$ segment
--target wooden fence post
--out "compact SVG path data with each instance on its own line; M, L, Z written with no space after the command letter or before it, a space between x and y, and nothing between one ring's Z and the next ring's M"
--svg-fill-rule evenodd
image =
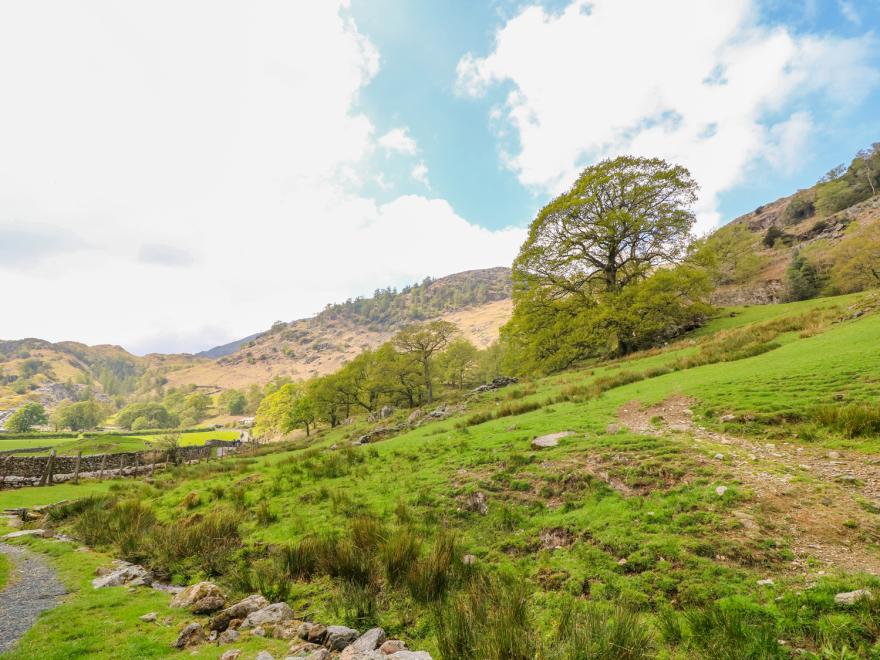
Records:
M120 454L120 466L118 470L118 473L120 477L124 476L123 471L125 467L126 459L125 454Z
M81 465L82 454L82 450L79 450L77 454L74 473L73 482L76 484L78 484Z
M99 478L103 479L104 478L106 462L107 458L107 454L102 454L101 458L101 462L99 472Z
M48 484L52 485L52 469L56 452L53 448L50 453L44 469L39 481L38 485L43 486Z

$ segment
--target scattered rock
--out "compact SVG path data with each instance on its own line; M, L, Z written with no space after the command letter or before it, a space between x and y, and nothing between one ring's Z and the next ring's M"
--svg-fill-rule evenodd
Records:
M92 580L92 584L93 588L100 588L120 586L140 586L152 584L152 573L143 567L138 565L124 563L121 567Z
M227 629L221 633L218 637L218 642L222 644L227 644L236 642L240 638L240 634L237 630L231 629ZM211 631L215 633L217 631Z
M265 651L261 651L256 655L255 660L275 660L273 655L268 652L264 650Z
M313 624L309 630L307 639L310 642L317 644L323 643L327 632L327 627L320 624Z
M157 612L150 612L139 617L140 620L148 623L157 621Z
M200 601L207 599L213 599L210 604L214 604L218 598L220 602L218 606L211 610L202 610L205 612L214 611L222 608L225 602L225 596L218 586L210 582L204 581L185 588L171 600L170 608L190 608Z
M469 511L475 512L485 516L488 512L488 503L486 495L482 491L477 491L468 495L465 502L465 508Z
M51 537L52 534L43 529L32 529L28 530L20 530L3 535L0 539L7 540L25 537Z
M313 651L306 656L305 656L303 660L328 660L331 656L330 652L327 649L321 648Z
M240 627L243 629L254 628L258 626L268 625L272 625L291 620L294 618L292 609L285 602L279 602L252 612L245 618Z
M218 660L237 660L241 655L242 651L239 649L230 649L222 654Z
M308 653L310 653L320 648L318 645L310 642L302 641L291 644L289 651L289 654L296 656L302 656Z
M408 416L407 423L410 425L414 425L420 420L423 415L423 411L420 409L416 409Z
M297 621L287 621L276 625L272 631L272 638L290 640L296 638L298 635L298 631L301 623Z
M183 628L173 646L180 649L186 648L197 645L206 641L207 637L201 625L196 622L192 622Z
M730 414L725 414L720 417L719 420L722 423L730 423L735 422L737 418L736 415Z
M575 539L574 534L569 530L562 527L557 527L540 530L539 539L542 547L549 550L558 549L571 546Z
M716 487L715 491L718 496L723 496L727 491L728 490L726 486L720 486Z
M872 593L866 589L859 589L851 592L842 592L835 595L834 600L836 604L848 605L852 605L865 598L869 597Z
M266 631L264 627L262 626L258 626L254 628L253 628L251 632L252 635L260 637L265 637L266 635Z
M835 451L830 451L828 452L827 453L827 457L830 459L838 459L841 457L840 456L839 452Z
M616 434L620 432L622 428L620 424L615 423L611 423L606 426L605 433L610 435L611 434Z
M465 554L462 558L462 563L465 565L470 566L475 564L477 560L476 556L472 554Z
M545 435L532 439L531 446L536 449L554 447L558 445L560 439L574 435L574 432L570 431L564 431Z
M385 641L380 647L380 651L387 655L391 655L397 652L406 650L406 644L401 640L393 639Z
M268 600L261 595L257 594L253 594L220 612L211 620L210 627L213 630L222 631L229 627L232 620L242 620L252 613L267 607L269 604Z
M519 379L510 377L497 377L489 383L480 386L471 391L474 393L481 393L499 389L517 383Z
M324 645L331 650L338 651L342 650L352 643L360 636L357 630L343 626L329 626L326 630L326 635ZM384 630L382 633L384 639Z
M416 651L402 650L387 656L387 660L433 660L432 657L429 653L422 651Z
M720 453L716 453L713 457L717 460L724 460L724 454Z
M774 582L772 578L768 578L766 579L762 579L757 581L756 584L759 586L773 586Z
M195 614L206 614L218 611L224 607L225 603L225 599L217 596L208 596L193 603L189 610Z
M345 647L342 653L339 657L339 660L357 660L359 656L375 650L385 642L386 636L384 631L380 626L369 630Z

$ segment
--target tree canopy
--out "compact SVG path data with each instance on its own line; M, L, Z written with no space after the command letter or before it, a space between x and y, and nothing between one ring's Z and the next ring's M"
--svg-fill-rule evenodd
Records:
M19 408L10 416L5 425L7 431L23 433L30 431L33 427L48 423L48 418L45 409L42 405L34 402L30 402L25 404Z
M690 248L695 218L690 208L696 198L697 185L685 168L657 159L623 156L586 168L571 188L548 204L537 216L513 266L514 288L514 314L501 333L510 348L509 357L518 371L553 371L567 367L577 360L604 354L622 354L656 343L700 322L710 309L706 301L711 284L707 271L698 264Z

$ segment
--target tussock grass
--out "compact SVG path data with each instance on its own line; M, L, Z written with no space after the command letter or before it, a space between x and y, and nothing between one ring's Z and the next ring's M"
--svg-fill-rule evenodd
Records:
M851 438L880 435L880 406L876 403L855 403L846 405L826 405L815 408L810 415L813 421L822 426L831 429L847 438Z

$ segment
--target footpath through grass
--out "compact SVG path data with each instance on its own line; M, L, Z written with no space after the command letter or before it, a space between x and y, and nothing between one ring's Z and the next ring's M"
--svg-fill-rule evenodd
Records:
M677 395L693 398L694 423L753 436L877 452L877 435L869 432L845 437L814 413L819 406L876 405L880 390L880 314L839 321L820 309L854 304L852 297L764 310L746 325L714 320L714 332L630 360L574 371L484 395L463 414L365 447L349 447L361 426L322 432L310 448L268 447L264 454L173 469L146 481L123 480L0 493L3 507L94 495L92 501L59 511L48 522L115 555L146 564L180 585L209 577L237 596L259 590L273 600L286 600L303 618L364 628L375 625L441 657L783 658L787 657L848 658L880 656L880 595L850 606L835 603L834 594L867 586L880 594L880 579L812 562L795 568L791 537L770 528L748 535L743 520L768 518L756 494L712 448L679 437L643 435L612 427L621 408L637 401L646 407ZM67 544L34 541L41 550L50 550L74 593L66 604L43 617L28 638L41 657L167 657L182 614L173 612L170 626L146 626L136 618L151 609L166 615L168 596L147 590L91 590L88 581L107 555L74 552ZM864 533L851 536L867 552L878 552L877 513L866 509ZM573 431L555 447L535 451L530 444L535 435ZM275 640L248 639L243 649L280 651ZM217 647L201 648L195 657L217 657ZM722 414L733 414L737 421L721 425Z

